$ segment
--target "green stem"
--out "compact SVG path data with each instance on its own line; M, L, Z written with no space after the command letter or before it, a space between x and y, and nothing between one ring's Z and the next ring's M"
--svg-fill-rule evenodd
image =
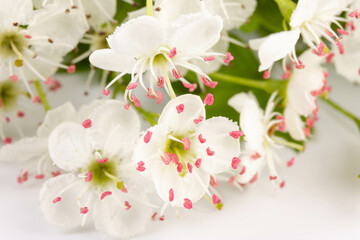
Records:
M153 16L153 0L146 0L146 15L149 16Z
M47 98L45 92L44 92L40 83L38 79L37 81L34 82L34 85L38 95L44 108L45 112L49 111L51 108L47 100Z
M331 106L339 112L351 119L356 123L359 129L360 129L360 119L350 112L346 110L336 103L330 99L328 98L322 97L321 99L325 102Z
M223 81L236 84L243 86L259 89L264 91L270 94L277 90L281 91L285 89L287 82L288 81L272 80L257 80L244 78L225 74L221 73L212 73L210 77L219 81Z
M135 107L136 110L148 121L151 126L155 126L157 123L158 122L154 119L158 118L158 115L147 111L145 110L141 107Z

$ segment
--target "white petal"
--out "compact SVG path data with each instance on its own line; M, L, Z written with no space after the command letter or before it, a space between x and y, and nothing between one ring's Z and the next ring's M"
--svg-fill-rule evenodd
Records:
M31 138L24 138L14 143L5 145L0 149L0 161L13 161L18 162L16 161L22 162L36 160L48 153L48 142L46 138L41 138L33 137Z
M212 47L219 41L222 28L222 19L218 16L213 16L206 12L201 12L194 14L190 14L184 15L178 18L178 20L172 23L167 31L168 43L171 48L176 47L181 54L181 51L190 52L194 51L197 52L203 52L208 50Z
M153 180L157 191L162 200L169 202L169 190L173 188L174 196L174 200L169 203L173 206L177 206L182 207L184 202L184 198L188 198L194 203L201 199L204 195L208 187L210 178L209 174L202 170L195 167L193 167L193 173L188 173L183 177L179 176L179 174L174 163L170 163L169 165L165 165L159 157L157 162L154 161L150 167Z
M126 55L123 55L116 52L112 49L104 49L100 50L97 50L92 53L89 58L89 60L91 64L99 68L111 71L120 72L131 73L133 67L136 63L135 59L126 57Z
M113 18L115 15L117 7L116 0L89 0L85 1L81 1L83 2L84 11L86 15L90 15L90 17L88 20L89 24L95 28L96 29L100 28L102 24L107 22L111 19L108 18Z
M133 109L126 110L124 107L124 103L116 100L110 100L93 111L89 118L92 122L92 126L88 130L89 137L91 136L94 146L98 147L104 151L104 154L109 154L109 157L129 151L133 148L140 132L140 119Z
M284 111L284 116L286 127L286 128L293 139L301 141L306 140L306 138L304 134L304 124L300 117L300 115L294 110L292 106L287 106Z
M258 151L258 152L262 151L263 147L262 145L266 131L263 121L263 117L264 118L262 109L259 106L255 97L252 93L241 93L233 96L228 102L228 104L240 113L240 125L241 129L244 133L246 141L246 146L247 150L252 151Z
M95 225L96 229L105 234L111 237L116 238L128 238L139 234L145 231L145 227L151 218L152 213L152 209L130 198L127 198L126 194L116 190L111 193L113 194L106 197L102 200L97 202L94 209L94 213ZM134 195L140 201L147 201L143 193L139 192L135 192ZM125 208L125 201L128 201L131 206L127 211Z
M87 161L91 160L92 149L90 149L89 143L86 137L86 130L79 124L74 123L70 122L64 122L55 128L51 134L49 138L49 153L52 159L57 166L62 169L68 171L75 171L80 168L84 167Z
M158 122L158 124L163 126L170 130L174 131L175 134L182 134L187 133L192 126L195 126L194 119L200 118L198 117L202 115L205 120L206 118L204 105L200 97L195 95L190 94L186 94L175 98L168 103L163 110ZM184 105L184 110L179 114L176 107L182 104Z
M47 138L55 127L59 125L61 123L67 121L74 121L75 117L76 111L74 107L69 101L54 109L52 109L47 112L43 122L37 131L37 136Z
M32 0L0 0L0 24L2 23L6 23L10 22L11 24L15 22L26 25L33 12L33 7Z
M102 105L108 100L105 99L96 99L90 103L86 105L81 106L77 113L77 119L79 122L83 122L85 120L83 119L88 119L90 114L97 108Z
M148 55L154 53L158 48L164 44L165 36L165 31L159 21L153 17L147 16L143 16L131 20L123 24L115 30L113 34L108 37L108 43L111 49L112 49L118 54L125 58L130 59Z
M233 131L238 131L239 129L238 125L230 120L226 118L222 117L214 117L209 119L202 123L196 133L197 137L200 133L207 141L203 144L196 140L196 146L190 146L196 149L196 158L202 158L201 168L203 168L205 172L212 174L217 174L226 170L230 168L233 157L239 157L240 153L240 144L239 139L234 139L228 134ZM215 152L214 156L208 156L206 152L206 147L210 147L211 150ZM200 146L204 144L205 148Z
M263 71L270 68L274 62L283 58L290 53L294 48L300 36L300 29L293 29L295 30L281 32L272 34L267 37L260 47L258 53L261 65L260 64L259 71Z
M319 0L302 0L300 1L299 1L296 8L292 14L291 17L290 22L290 26L293 28L299 27L301 25L306 21L307 21L316 16L317 7L319 7L318 4Z
M77 196L81 193L86 186L84 181L82 181L77 184L72 188L60 195L58 195L61 190L79 180L74 174L64 174L48 180L44 183L40 191L40 209L44 216L47 221L56 226L72 229L80 227L84 215L80 213L80 208L77 203ZM61 197L61 201L53 204L53 200L57 197ZM89 208L89 212L86 214L92 214L93 207L87 206ZM82 199L88 199L88 193L84 195ZM91 219L88 215L88 220L92 220Z

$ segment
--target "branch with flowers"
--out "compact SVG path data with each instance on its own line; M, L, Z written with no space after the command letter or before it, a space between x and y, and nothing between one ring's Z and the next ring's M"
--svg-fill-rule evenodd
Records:
M284 188L286 183L277 170L277 165L293 166L295 158L285 161L277 153L278 148L294 149L294 154L305 151L314 134L319 110L317 100L322 101L353 121L360 129L360 118L338 104L331 97L331 88L328 84L329 69L334 66L337 73L353 83L360 83L360 11L360 0L276 0L272 1L262 0L86 0L0 0L0 136L3 143L0 150L0 160L26 164L17 177L18 183L25 185L29 182L39 182L40 209L47 221L56 226L73 229L87 224L110 237L127 238L144 232L146 224L151 220L165 220L167 211L172 208L179 217L181 212L195 208L205 199L216 209L220 210L226 206L221 193L224 183L240 190L246 189L256 182L260 174L267 175L274 188ZM78 109L64 96L58 96L62 103L58 106L50 100L65 86L72 88L72 81L83 81L83 88L76 90L79 95L85 95L88 103ZM22 130L32 124L19 120L39 116L31 135ZM72 75L71 81L59 83L57 76ZM41 114L37 114L39 105L43 107Z

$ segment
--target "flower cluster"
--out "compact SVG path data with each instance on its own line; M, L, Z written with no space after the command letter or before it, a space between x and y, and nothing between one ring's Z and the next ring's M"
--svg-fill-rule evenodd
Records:
M40 209L45 219L53 225L69 229L88 225L110 237L127 238L142 233L149 221L164 220L168 209L173 208L177 214L203 204L200 200L205 199L216 209L221 210L225 205L221 193L224 183L242 190L255 183L260 175L265 175L276 188L285 188L285 182L275 165L293 166L295 158L283 160L277 152L277 148L290 148L296 154L305 150L305 146L314 134L315 123L318 119L318 99L322 100L352 119L360 129L360 119L329 99L331 89L327 80L333 62L337 73L353 83L360 83L360 0L350 0L276 0L270 4L265 0L150 0L143 1L99 0L0 0L0 136L2 140L0 160L24 165L15 180L26 187L28 182L40 183ZM76 109L77 101L71 103L57 78L69 73L74 74L76 70L87 74L75 74L72 78L84 78L83 88L77 90L78 94L85 93L88 103ZM280 25L262 14L264 4L269 4L267 11L284 20ZM54 108L46 96L62 91L57 96L61 104ZM69 80L65 85L74 87Z

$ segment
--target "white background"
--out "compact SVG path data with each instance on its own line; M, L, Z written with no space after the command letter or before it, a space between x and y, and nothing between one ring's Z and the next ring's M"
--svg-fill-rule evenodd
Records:
M360 239L360 179L356 178L360 171L360 133L351 121L336 112L328 106L320 102L320 120L316 126L317 133L308 144L305 153L296 156L294 167L279 169L280 174L286 181L286 188L275 190L269 180L267 175L259 179L255 184L241 192L224 184L221 192L225 198L223 210L220 211L197 207L191 211L181 209L181 218L176 218L173 209L169 208L166 213L166 220L162 222L151 222L147 228L147 232L135 239L256 239ZM0 239L77 239L107 239L100 234L90 229L73 232L64 231L53 227L44 221L38 208L38 193L40 186L39 182L25 185L16 184L16 178L21 166L10 163L0 163ZM331 96L360 117L360 88L351 84L331 73L330 83L334 88ZM87 101L78 90L84 83L71 77L59 77L66 86L71 82L79 87L68 87L53 95L51 101L53 106L60 104L59 100L66 96L76 99L75 105L78 106ZM284 162L294 156L294 152L282 150L280 155Z

